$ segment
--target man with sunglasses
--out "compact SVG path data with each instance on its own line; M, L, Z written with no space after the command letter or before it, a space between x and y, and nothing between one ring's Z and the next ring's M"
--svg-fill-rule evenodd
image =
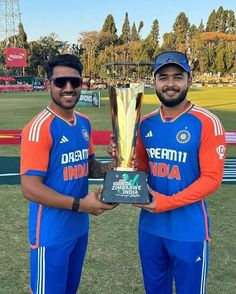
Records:
M177 294L199 294L205 293L205 289L208 264L208 244L210 240L209 221L205 199L209 195L218 189L221 184L223 172L225 153L225 138L223 126L217 117L207 110L196 106L187 100L186 96L191 85L191 71L187 57L184 53L173 51L160 53L156 58L154 70L154 85L161 104L160 108L145 116L141 120L138 132L136 150L136 158L139 170L145 171L148 175L148 182L149 190L152 200L149 205L134 205L142 209L140 215L139 230L139 249L143 273L145 289L147 294L171 294L174 280ZM111 143L108 150L115 156L116 145Z
M105 164L95 161L94 150L91 134L91 125L89 119L84 115L74 110L80 96L82 81L82 65L79 58L72 55L66 54L57 56L48 63L46 70L47 75L46 86L51 95L51 101L48 106L26 125L22 133L21 150L21 177L22 189L24 197L30 200L29 225L31 283L31 293L43 294L75 294L79 285L83 262L87 246L89 225L89 214L98 215L115 207L101 202L99 196L101 192L100 188L88 194L88 177L103 177L106 171L113 167L113 163Z

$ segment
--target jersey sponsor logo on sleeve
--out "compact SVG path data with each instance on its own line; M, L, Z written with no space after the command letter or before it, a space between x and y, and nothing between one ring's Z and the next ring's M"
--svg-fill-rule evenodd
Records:
M224 158L225 152L226 149L224 145L219 145L218 147L217 145L216 152L218 153L220 161L221 160L225 159Z

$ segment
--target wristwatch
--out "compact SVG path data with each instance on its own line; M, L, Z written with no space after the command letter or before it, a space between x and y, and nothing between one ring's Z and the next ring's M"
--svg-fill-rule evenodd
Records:
M78 211L80 206L80 198L76 198L75 196L74 201L72 207L72 211Z

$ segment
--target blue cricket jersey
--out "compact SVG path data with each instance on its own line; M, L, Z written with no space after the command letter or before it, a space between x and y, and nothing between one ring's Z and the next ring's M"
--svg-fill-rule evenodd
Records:
M209 220L205 198L207 196L218 188L221 183L223 173L225 150L225 139L224 130L218 118L209 111L189 103L183 112L176 117L172 118L165 118L161 108L146 116L141 120L138 134L136 150L137 158L141 170L145 170L148 174L148 185L155 191L164 195L157 194L156 201L157 214L150 213L146 210L142 210L140 216L140 228L150 233L173 240L192 241L210 240L209 225Z
M65 195L83 198L88 194L88 160L94 158L93 144L91 138L91 125L87 117L74 111L74 118L73 123L64 119L47 107L25 127L22 134L21 149L21 174L31 176L42 176L45 185L62 194ZM88 213L82 212L76 212L65 209L61 209L50 207L37 203L31 201L29 209L29 236L31 247L34 248L56 244L77 238L88 232L89 226L89 218Z

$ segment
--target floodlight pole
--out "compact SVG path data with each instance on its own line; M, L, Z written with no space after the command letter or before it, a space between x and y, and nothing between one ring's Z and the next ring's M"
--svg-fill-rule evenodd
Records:
M14 37L13 42L13 44L9 44L9 38L18 35L19 28L18 27L21 21L21 17L19 5L19 0L0 0L0 41L6 41L6 45L9 45L14 47L16 45L16 41Z

